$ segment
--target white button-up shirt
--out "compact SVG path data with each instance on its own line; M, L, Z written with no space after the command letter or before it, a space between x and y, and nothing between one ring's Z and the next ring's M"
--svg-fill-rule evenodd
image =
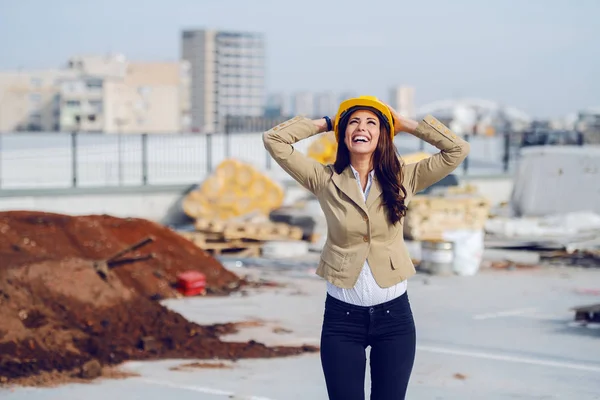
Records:
M407 281L405 280L389 288L381 288L374 279L371 268L366 260L354 287L350 289L339 288L327 281L327 292L333 297L339 300L352 304L362 306L371 306L392 300L400 296L406 292L407 288ZM373 180L374 170L369 173L368 180L365 190L363 191L358 172L350 165L356 179L365 202L368 197Z

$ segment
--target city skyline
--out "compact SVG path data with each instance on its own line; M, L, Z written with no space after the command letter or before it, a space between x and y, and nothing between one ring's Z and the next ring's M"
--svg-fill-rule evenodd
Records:
M72 54L102 54L117 52L126 54L130 60L176 61L181 57L178 38L184 29L216 29L264 33L266 42L267 92L348 91L386 98L390 86L408 85L416 88L415 103L419 105L448 98L473 97L492 100L521 109L535 117L558 117L578 110L600 105L600 82L594 72L600 70L600 55L595 50L600 27L594 20L600 8L600 3L583 0L574 5L558 0L520 2L515 0L491 1L485 4L471 0L451 2L433 1L414 3L389 1L369 6L354 0L347 1L342 9L331 2L305 1L301 9L269 1L246 2L231 0L198 3L190 0L181 0L173 3L105 0L100 7L90 8L88 4L58 0L52 3L36 3L36 13L31 12L32 1L0 5L0 43L4 51L0 64L0 70L56 68Z

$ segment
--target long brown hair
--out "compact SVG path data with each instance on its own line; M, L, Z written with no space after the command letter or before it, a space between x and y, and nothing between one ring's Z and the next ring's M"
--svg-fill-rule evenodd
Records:
M390 135L390 125L385 117L377 110L371 107L356 106L349 109L341 116L338 131L338 145L334 170L339 174L350 165L350 153L345 142L345 134L347 125L353 112L360 109L368 110L377 115L380 122L380 134L377 146L372 156L372 163L374 167L375 173L381 187L383 200L382 204L386 207L388 220L391 224L395 224L401 220L406 214L407 207L404 202L407 194L406 190L402 184L403 176L403 166L398 152Z

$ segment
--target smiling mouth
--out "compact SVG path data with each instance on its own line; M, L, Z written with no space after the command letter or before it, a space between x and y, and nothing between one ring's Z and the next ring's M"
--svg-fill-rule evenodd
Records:
M358 135L352 139L353 144L354 143L368 143L369 141L369 140L366 136Z

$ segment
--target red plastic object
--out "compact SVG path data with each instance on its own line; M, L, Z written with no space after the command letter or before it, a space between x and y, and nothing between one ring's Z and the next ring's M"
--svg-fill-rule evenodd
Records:
M195 271L187 271L183 273L177 275L178 280L177 285L178 291L185 296L193 296L206 293L206 279L205 275L199 272Z

